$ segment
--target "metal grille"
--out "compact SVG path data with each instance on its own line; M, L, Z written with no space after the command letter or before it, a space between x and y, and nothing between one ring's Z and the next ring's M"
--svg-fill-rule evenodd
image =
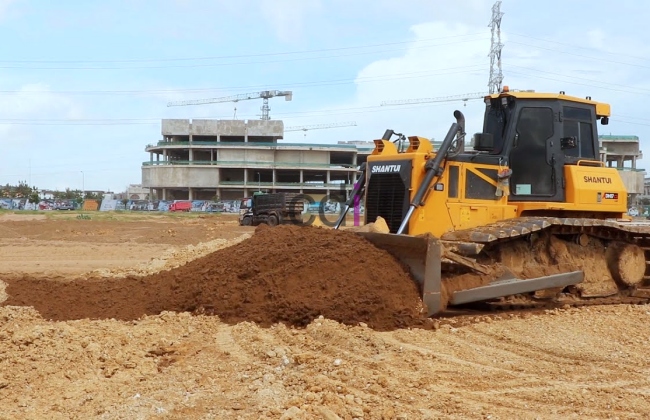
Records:
M397 233L404 216L405 200L406 187L399 174L374 174L370 177L366 192L366 205L365 210L368 222L374 222L379 215L385 219L391 233Z

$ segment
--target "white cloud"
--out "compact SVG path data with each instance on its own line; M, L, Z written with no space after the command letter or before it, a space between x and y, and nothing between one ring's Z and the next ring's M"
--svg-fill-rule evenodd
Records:
M267 22L275 31L277 36L281 41L286 42L296 41L301 36L307 15L315 11L321 10L322 5L320 0L261 0L260 9Z
M38 120L53 119L67 119L84 118L83 107L65 95L50 92L48 87L41 83L23 85L17 92L7 95L3 95L0 104L0 120L5 120L0 122L0 143L4 155L10 160L3 166L3 174L11 174L13 168L23 165L20 161L26 154L30 154L40 149L44 154L50 148L57 148L56 144L51 137L44 135L48 129L57 130L57 126L31 125Z
M16 3L16 0L0 0L0 21L4 20L5 16L6 17L7 13L12 5L12 4Z
M411 30L415 38L407 51L396 56L371 62L358 72L356 91L353 98L335 106L322 107L322 112L299 118L287 118L284 125L297 125L317 123L356 120L358 127L308 132L307 140L331 142L340 138L369 141L380 137L385 129L391 128L409 135L417 135L442 140L453 120L453 111L458 108L465 113L468 135L481 131L484 106L482 101L433 103L426 105L378 107L383 100L436 97L487 91L489 71L490 29L482 25L467 25L438 21L413 26ZM649 92L645 78L640 77L639 68L619 64L628 61L622 56L609 56L604 49L612 46L602 42L613 38L610 30L593 30L589 35L591 52L566 46L584 38L561 36L565 45L553 44L516 38L527 45L508 43L507 33L502 33L502 40L505 44L502 56L504 83L512 89L531 89L541 92L564 92L579 97L591 96L595 100L611 103L613 114L608 126L597 126L602 134L639 134L647 131L642 126L625 124L616 117L639 123L644 116L637 106ZM288 133L287 141L302 141L302 133ZM622 34L617 34L618 43L633 43ZM619 54L634 54L626 48ZM452 37L435 41L424 41L443 37ZM470 35L483 32L484 36ZM576 35L582 28L575 28ZM395 73L403 76L395 79Z
M16 92L6 96L0 104L0 111L2 114L2 119L31 119L48 118L52 119L61 118L77 118L81 113L81 109L69 98L63 95L51 92L48 86L38 83L24 85Z
M328 106L332 110L313 117L296 120L287 119L284 125L294 125L355 120L357 127L309 133L307 137L311 141L332 141L343 136L349 139L369 141L381 137L385 129L394 129L405 134L439 139L443 138L454 120L453 111L458 108L466 114L468 130L480 131L480 119L482 115L482 102L474 103L453 102L422 105L380 106L383 101L445 96L487 91L489 64L489 28L482 26L471 26L458 23L432 22L412 26L411 31L415 37L407 51L397 56L371 62L359 71L356 81L356 91L352 100L334 107ZM299 140L297 133L287 134L287 140Z

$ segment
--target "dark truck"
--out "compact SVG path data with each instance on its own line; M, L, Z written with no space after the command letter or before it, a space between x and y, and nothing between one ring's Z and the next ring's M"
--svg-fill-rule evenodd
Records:
M256 226L263 223L273 226L280 224L294 224L302 222L302 213L304 210L304 200L300 199L300 194L292 193L254 193L253 197L243 199L240 209L239 224L243 226Z

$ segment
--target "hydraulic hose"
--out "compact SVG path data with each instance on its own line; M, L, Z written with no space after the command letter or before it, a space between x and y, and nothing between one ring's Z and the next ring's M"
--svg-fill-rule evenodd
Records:
M334 227L335 231L339 228L346 216L357 195L364 189L365 185L365 181L366 161L360 167L361 175L357 184L352 191L349 198L345 204L345 207Z

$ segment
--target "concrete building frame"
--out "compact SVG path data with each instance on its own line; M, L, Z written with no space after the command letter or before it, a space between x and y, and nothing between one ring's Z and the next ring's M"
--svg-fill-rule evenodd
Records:
M298 192L310 195L316 199L332 194L349 194L358 178L358 167L372 151L374 145L337 144L279 143L284 137L284 123L279 120L250 120L164 119L161 124L162 140L146 146L145 150L149 153L149 161L142 162L142 187L150 189L150 196L163 200L237 200L259 190L270 192Z

